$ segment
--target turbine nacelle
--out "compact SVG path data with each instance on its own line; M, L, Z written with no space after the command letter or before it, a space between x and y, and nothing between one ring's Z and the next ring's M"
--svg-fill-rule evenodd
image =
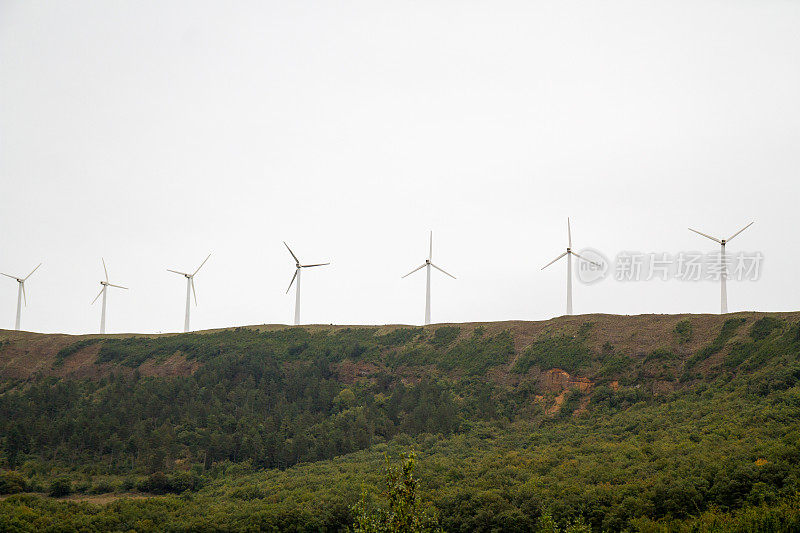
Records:
M187 287L186 304L184 326L184 332L189 332L190 316L190 289L192 294L194 297L195 305L197 305L197 299L194 281L194 278L210 257L212 253L209 253L202 263L197 268L192 274L167 268L167 271L183 276L187 281Z
M12 279L13 279L19 283L24 284L25 281L29 278L30 278L33 273L40 267L42 263L39 263L28 275L23 278L4 273L1 274L3 275Z
M571 257L574 256L579 260L596 266L602 268L602 265L588 259L573 251L572 248L571 227L570 220L568 217L568 245L565 252L561 254L551 261L542 267L541 271L547 268L561 259L567 257L567 311L567 315L572 315L572 274Z
M755 222L753 221L748 224L726 239L719 239L717 238L692 228L687 228L691 231L718 243L721 245L721 252L722 274L720 277L721 289L721 313L723 314L727 313L727 299L726 276L726 264L724 260L726 244L741 233L751 226Z
M427 268L426 302L425 313L425 325L430 324L430 266L438 270L451 278L456 279L453 275L447 272L443 269L432 263L432 232L431 230L429 240L429 254L424 263L407 274L401 277L401 279L409 276L415 272L424 268Z
M128 290L128 287L112 284L109 281L107 269L103 258L100 258L103 264L105 276L106 280L101 280L100 282L102 289L91 303L94 304L100 296L104 294L108 286ZM101 330L103 329L105 312L105 308L103 311L103 317L101 321Z
M15 327L16 331L20 329L20 318L21 314L20 295L21 295L23 301L25 306L27 306L27 300L25 288L25 281L40 267L42 263L39 263L28 275L22 278L4 273L1 274L5 276L15 280L18 284L18 291L19 289L18 300Z
M298 257L294 253L285 241L283 241L285 246L295 261L295 270L292 278L286 291L287 295L297 278L295 306L295 314L294 321L295 325L299 325L299 309L300 299L299 292L300 284L299 275L302 268L307 268L330 265L330 262L315 264L309 264L305 265L301 264Z
M295 281L299 272L302 268L308 268L322 266L330 265L330 262L323 263L317 264L312 264L304 265L299 262L299 259L294 253L285 241L282 241L291 255L295 261L295 272L286 291L288 293Z

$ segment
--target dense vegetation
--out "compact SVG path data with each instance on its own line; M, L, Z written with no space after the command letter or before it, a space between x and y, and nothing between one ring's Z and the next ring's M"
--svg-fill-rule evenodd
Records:
M392 514L376 502L413 490L412 507L447 531L731 530L789 531L800 530L800 323L768 315L730 318L705 335L709 342L687 348L703 331L689 320L673 320L660 348L642 352L613 345L590 320L575 327L550 328L520 346L510 330L481 327L398 328L382 334L370 328L314 330L300 328L266 331L239 329L204 334L79 340L59 350L54 360L59 368L83 349L97 349L97 359L108 371L95 379L34 376L24 380L5 379L0 391L0 493L11 495L0 503L0 530L296 530L338 530ZM140 372L141 364L177 355L200 364L194 372L175 377L147 377ZM390 484L382 480L385 454L417 453L413 488L407 471L389 466ZM546 371L564 369L591 386L553 385ZM64 500L65 495L129 494L104 505Z

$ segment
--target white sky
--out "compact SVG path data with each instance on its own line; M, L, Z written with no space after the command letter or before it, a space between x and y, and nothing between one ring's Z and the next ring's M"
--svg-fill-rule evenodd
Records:
M433 274L433 321L546 320L564 313L565 264L539 269L566 247L565 217L572 216L575 250L590 246L612 257L620 251L715 251L717 245L686 230L690 225L722 238L754 219L757 223L729 245L729 252L761 251L765 257L759 282L729 282L729 305L732 310L796 310L800 292L796 278L800 141L800 2L785 1L331 2L42 2L1 0L0 19L0 271L23 275L42 260L43 267L27 282L28 307L23 310L23 330L78 333L98 331L100 306L88 304L99 290L104 256L113 281L132 288L109 293L108 332L178 331L183 327L184 280L164 269L190 270L214 252L196 280L200 305L192 310L193 329L292 321L294 297L284 294L294 268L284 238L304 262L333 261L333 265L303 273L302 320L317 323L421 323L423 315L425 272L399 279L425 259L428 229L434 230L434 260L459 279ZM638 313L717 312L720 305L718 283L666 281L628 283L606 280L593 286L575 283L575 312ZM0 328L13 328L17 287L12 279L0 278Z

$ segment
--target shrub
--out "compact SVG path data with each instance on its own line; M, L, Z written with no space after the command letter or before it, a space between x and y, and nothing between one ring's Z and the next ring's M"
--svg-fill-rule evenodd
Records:
M585 343L585 335L574 336L560 335L550 335L541 337L535 340L518 360L512 371L516 373L526 373L534 364L543 369L560 368L569 372L573 372L588 365L591 360L591 352Z
M186 472L179 472L169 476L160 471L152 474L144 480L140 481L137 485L137 489L142 492L148 492L154 494L181 493L185 491L197 491L202 485L202 481L200 477L194 473Z
M736 331L746 320L745 318L731 318L726 320L718 336L713 340L711 344L703 348L688 360L685 365L687 369L694 367L696 364L721 351L727 342L734 336Z
M72 485L71 480L67 477L61 477L53 480L50 484L49 490L48 492L49 496L56 498L66 496L72 493Z
M378 343L385 346L395 346L407 344L421 335L423 331L423 328L415 327L417 328L398 328L386 334L378 336L377 339Z
M607 377L620 374L632 366L633 360L630 358L623 355L612 354L603 359L603 365L600 370L600 374L605 377Z
M454 345L444 356L440 357L439 366L447 370L458 368L464 369L468 374L475 375L483 373L488 368L506 363L515 352L511 333L507 330L490 337L479 335L474 331L471 338L462 340Z
M572 415L579 406L585 394L585 393L578 389L572 389L567 395L558 412L558 418L563 419Z
M110 493L115 491L115 486L108 480L102 480L91 487L90 492L93 494L103 494Z
M166 475L162 472L156 472L137 484L137 489L142 492L147 492L155 494L164 494L171 491L171 485Z
M446 326L435 329L433 337L430 339L430 343L439 349L447 347L457 338L460 333L460 328L453 326Z
M654 350L649 354L645 357L644 362L646 363L652 360L662 361L676 359L677 355L671 351L667 349L663 348L659 348Z
M729 368L734 368L738 366L755 352L755 345L751 342L744 343L736 343L732 346L729 354L724 358L724 365Z
M764 316L753 324L750 330L750 336L756 341L765 339L774 330L782 325L782 321L772 316Z
M679 344L685 344L691 341L693 334L693 328L692 324L688 319L684 319L677 323L674 329L674 333Z
M19 473L12 470L0 472L0 494L13 494L27 491L28 485L24 477Z
M76 342L61 349L57 352L53 366L58 367L63 366L65 359L76 353L80 350L86 347L101 341L102 339L93 338L91 339L86 339Z

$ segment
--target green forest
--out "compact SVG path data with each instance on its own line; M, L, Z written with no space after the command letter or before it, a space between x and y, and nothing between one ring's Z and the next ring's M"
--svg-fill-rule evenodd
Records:
M244 328L165 336L53 337L0 331L0 531L598 531L800 531L800 315L742 313L724 316L564 317L543 323L496 323L409 327L314 327Z

